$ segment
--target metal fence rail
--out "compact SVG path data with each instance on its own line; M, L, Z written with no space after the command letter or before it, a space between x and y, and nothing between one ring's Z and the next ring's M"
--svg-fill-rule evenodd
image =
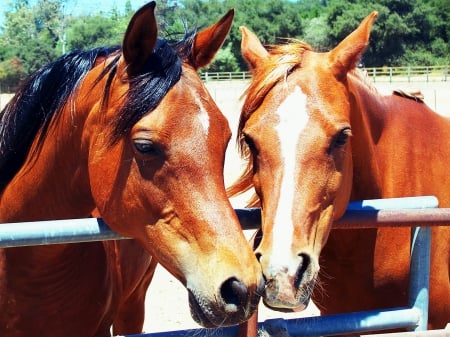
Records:
M370 200L350 203L346 212L340 220L334 223L335 229L356 228L366 228L384 226L411 226L413 235L411 251L409 306L405 308L391 308L372 311L285 320L281 319L271 319L258 324L261 331L271 336L285 337L290 336L320 336L353 333L360 333L399 328L406 328L417 332L414 336L450 336L450 330L437 330L427 331L428 309L429 271L431 232L431 226L440 225L450 226L450 208L437 208L438 202L436 197L422 197ZM128 239L114 232L99 218L80 219L0 224L0 247L6 248L23 246L122 239ZM235 209L244 230L259 228L261 221L260 209ZM211 331L204 328L137 335L144 337L172 337L210 335ZM237 326L217 329L212 332L215 337L224 336L234 337L237 333Z
M376 67L363 68L374 82L386 82L390 83L397 82L443 82L448 81L450 65L446 65L444 66L422 66ZM201 75L202 80L207 81L219 81L242 80L248 80L252 77L250 72L245 71L243 72L202 72Z
M383 226L421 226L425 227L440 224L444 225L450 223L450 208L438 208L438 200L432 196L400 198L358 201L350 203L344 216L333 224L335 229L355 228L371 228ZM44 221L27 222L0 224L0 248L81 242L123 239L129 239L113 231L101 218L85 218L83 219L75 219ZM258 229L261 224L261 214L259 208L244 208L235 210L243 229Z

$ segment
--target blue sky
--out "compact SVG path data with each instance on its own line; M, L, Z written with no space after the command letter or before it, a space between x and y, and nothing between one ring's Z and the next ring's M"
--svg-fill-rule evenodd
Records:
M116 8L121 12L124 10L125 6L126 0L66 0L66 13L75 15L84 14L90 14L102 11L105 12L109 12L111 9ZM144 4L150 1L148 0L130 0L133 9L136 10Z
M65 11L67 15L81 15L94 14L100 12L110 12L113 8L117 8L122 13L125 7L126 0L66 0ZM10 6L11 0L0 0L0 25L3 25L4 21L4 15L5 11L9 10ZM133 9L136 10L144 4L151 0L130 0ZM30 2L31 4L36 3L36 0L31 0Z

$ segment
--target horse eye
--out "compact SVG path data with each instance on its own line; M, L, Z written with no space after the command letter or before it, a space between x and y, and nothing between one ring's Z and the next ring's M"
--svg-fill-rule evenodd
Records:
M332 144L332 148L341 147L342 147L347 143L348 139L351 135L351 129L348 127L344 127L346 128L341 129L335 137L333 142Z
M148 139L135 139L134 142L135 149L140 153L147 156L153 156L158 155L161 153L161 149L152 141Z

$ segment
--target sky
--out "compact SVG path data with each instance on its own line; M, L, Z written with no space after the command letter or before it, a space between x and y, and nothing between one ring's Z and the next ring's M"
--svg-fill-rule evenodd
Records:
M66 0L65 13L68 15L83 15L94 14L100 12L110 12L113 8L117 8L119 12L123 12L125 7L126 0ZM0 26L4 24L4 13L10 9L10 5L12 2L12 0L0 0ZM133 10L136 10L146 3L151 0L130 0L131 5ZM30 0L30 3L33 5L37 0Z

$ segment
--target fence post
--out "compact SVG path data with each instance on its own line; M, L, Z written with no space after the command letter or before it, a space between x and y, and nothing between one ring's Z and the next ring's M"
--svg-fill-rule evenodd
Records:
M421 319L414 331L423 331L427 330L428 318L429 294L430 268L431 229L431 227L414 227L410 229L412 234L411 243L410 277L409 294L409 303L410 307L415 308L420 311L421 315L420 314Z

